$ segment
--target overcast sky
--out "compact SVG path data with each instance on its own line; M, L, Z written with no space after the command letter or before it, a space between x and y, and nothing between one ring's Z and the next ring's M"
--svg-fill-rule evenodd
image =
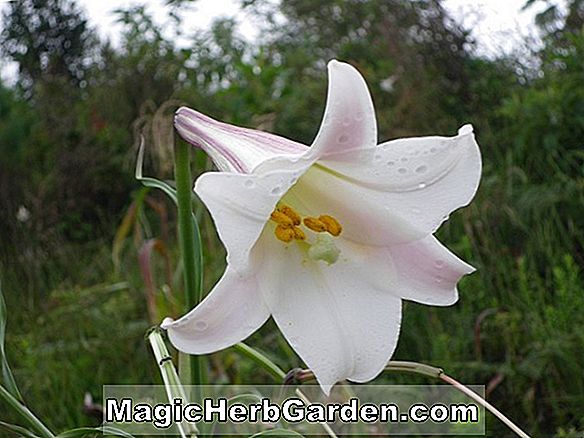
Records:
M477 49L481 54L492 56L502 52L509 52L521 47L528 38L538 36L533 21L535 13L542 8L532 8L526 11L521 10L526 0L444 0L444 4L454 17L470 29L478 44ZM185 14L184 26L186 31L207 27L214 18L221 16L236 17L240 23L240 31L246 37L253 38L257 27L248 13L240 11L235 0L198 0L190 7L191 11ZM147 4L149 8L162 23L166 14L162 0L76 0L86 10L92 25L96 26L101 35L110 39L115 44L118 39L120 28L115 22L115 16L111 13L114 9L134 4ZM0 73L4 79L10 79L13 75L13 68L3 66ZM6 7L6 0L0 0L0 7Z
M535 35L533 20L537 7L526 11L520 10L527 0L444 0L445 7L458 19L462 20L464 24L473 29L473 33L480 43L480 50L485 53L496 52L501 49L510 50L517 44L521 44L522 39L529 35ZM221 16L235 16L240 20L242 34L253 38L255 28L249 15L241 12L237 6L238 2L233 0L197 0L191 8L192 12L187 14L185 25L189 28L208 26L212 19ZM99 1L82 0L78 2L85 7L93 21L98 24L102 32L115 40L118 30L114 24L111 11L117 7L139 3L135 0L103 0ZM157 16L164 16L163 0L151 0L147 2L152 11L158 12Z

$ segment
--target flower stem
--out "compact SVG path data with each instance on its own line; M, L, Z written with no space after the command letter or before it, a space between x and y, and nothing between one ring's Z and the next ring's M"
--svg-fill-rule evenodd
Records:
M243 355L247 357L263 368L279 382L285 381L287 376L286 373L266 356L253 348L242 342L234 345L234 348ZM338 438L330 426L326 423L321 423L321 425L330 438ZM310 404L310 400L306 396L298 387L295 392L305 403Z
M171 404L176 397L182 400L188 402L184 389L174 366L170 355L162 337L161 332L159 328L154 328L148 333L147 338L150 344L159 367L166 391L168 400ZM196 426L186 422L183 424L178 424L179 431L182 438L195 437L197 432Z
M189 311L202 300L202 249L198 227L193 218L192 209L192 181L190 165L190 148L185 142L178 140L175 144L175 175L178 210L178 231L184 276L185 304L185 312ZM192 355L188 359L192 385L205 385L204 365L201 357Z
M481 405L495 416L517 435L522 438L531 438L523 431L502 413L479 395L451 377L445 374L442 369L428 365L414 362L398 361L389 361L383 372L408 372L440 379L445 382L453 386L458 390ZM287 374L285 383L294 384L303 384L315 380L314 373L310 370L298 369L294 369Z
M530 437L501 412L487 401L473 391L451 377L443 373L442 373L439 378L454 387L485 408L495 416L517 435L522 438L530 438Z
M233 348L244 356L252 360L270 374L277 381L281 381L286 377L286 373L262 353L256 350L242 342L234 345Z
M16 412L17 412L24 421L43 438L54 438L55 436L31 411L14 397L10 392L0 385L0 400L2 400Z

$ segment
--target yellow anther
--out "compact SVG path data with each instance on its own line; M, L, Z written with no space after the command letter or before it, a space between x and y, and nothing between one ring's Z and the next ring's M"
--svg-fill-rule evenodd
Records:
M317 232L322 232L327 231L327 228L325 223L318 219L313 217L306 217L303 221L305 226L311 230Z
M278 210L291 219L294 225L296 226L301 224L301 217L295 210L288 206L285 205L280 207L279 206Z
M318 218L321 223L325 225L327 232L336 237L340 235L342 231L342 225L333 217L329 215L322 215Z
M288 243L295 239L296 234L294 229L289 227L286 227L282 225L278 225L275 229L275 234L276 238L283 242Z
M271 213L270 218L272 220L281 226L285 228L290 228L294 226L293 220L288 216L282 212L276 210Z
M298 240L303 241L306 239L306 236L303 230L298 227L295 227L292 229L294 233L294 239Z

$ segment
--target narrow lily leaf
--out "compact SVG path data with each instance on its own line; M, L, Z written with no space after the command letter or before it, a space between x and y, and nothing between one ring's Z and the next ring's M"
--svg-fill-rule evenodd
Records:
M263 431L255 434L250 437L251 438L269 436L280 436L278 437L284 436L299 437L303 437L305 436L301 434L292 430L286 429L270 429L272 430Z
M12 424L7 423L0 421L0 430L4 430L18 435L27 438L39 438L38 435L37 435L25 428Z
M6 306L1 286L0 283L0 364L2 373L0 382L13 396L19 400L23 399L18 389L7 360L4 347L6 330L7 314Z
M144 149L145 148L144 141L142 138L138 153L138 154L135 172L135 178L142 183L146 187L156 188L161 190L168 196L172 199L175 204L177 204L176 190L167 183L158 179L149 177L143 177L143 171Z
M6 406L21 417L21 418L43 438L55 438L55 435L20 401L15 398L4 386L0 385L0 401Z
M83 437L89 435L110 436L114 436L128 438L134 438L134 436L122 430L109 426L105 426L103 427L97 427L93 428L89 427L85 427L73 429L66 431L58 435L56 438L74 438Z

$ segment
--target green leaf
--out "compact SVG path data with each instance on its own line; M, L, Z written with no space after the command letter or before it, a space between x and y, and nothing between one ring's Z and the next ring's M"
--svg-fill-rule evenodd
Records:
M301 434L292 430L286 429L270 429L272 430L263 431L255 434L250 437L251 438L267 436L281 436L303 437L305 436Z
M0 421L0 430L4 430L18 435L27 438L40 438L35 434L27 429L23 427L7 423Z
M144 156L144 139L142 138L138 153L138 154L135 172L135 178L142 183L146 187L156 188L161 190L168 196L172 199L174 203L178 205L176 190L172 187L166 182L159 180L155 178L148 177L144 177L142 172Z
M64 432L58 435L56 438L75 438L82 437L86 436L90 434L99 434L105 436L115 436L127 438L134 438L134 436L122 430L109 426L105 426L101 427L85 427L73 429Z
M6 330L7 316L7 311L1 285L0 283L0 356L1 378L0 382L17 400L22 400L22 397L18 389L7 360L4 347Z

